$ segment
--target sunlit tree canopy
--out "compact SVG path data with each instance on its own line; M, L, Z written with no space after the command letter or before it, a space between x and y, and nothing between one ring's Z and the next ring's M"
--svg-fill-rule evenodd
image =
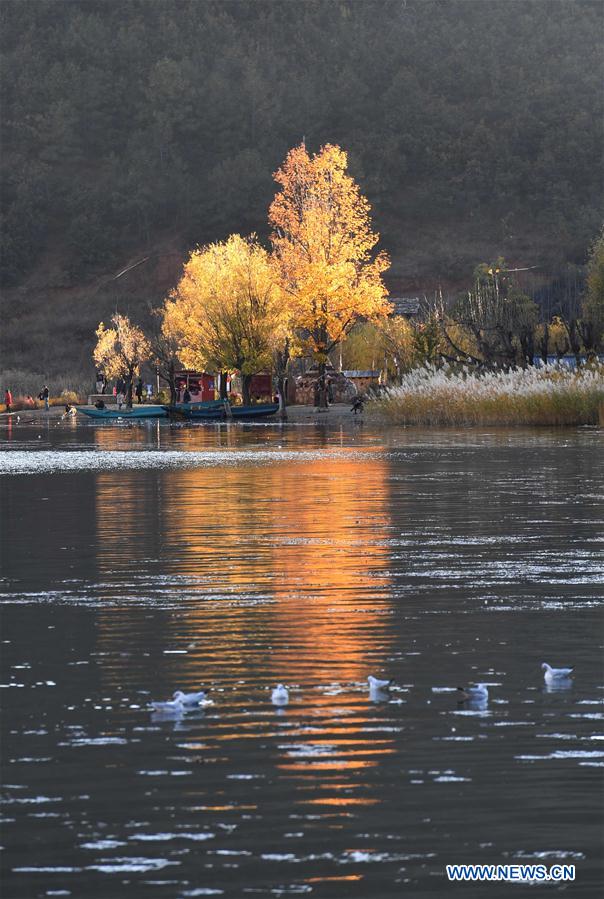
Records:
M270 207L269 220L273 230L271 238L282 287L288 298L296 331L306 349L313 353L317 362L324 363L330 349L346 335L360 318L370 319L385 315L389 310L382 274L390 266L387 254L374 251L380 236L372 230L369 204L348 172L346 153L338 146L327 145L312 156L303 143L289 152L283 165L274 176L280 188Z
M227 241L213 244L194 251L185 266L182 278L164 306L164 333L175 337L179 347L179 357L187 366L201 370L239 371L245 380L258 371L271 370L274 346L283 340L287 322L286 309L269 254L254 239L233 235Z

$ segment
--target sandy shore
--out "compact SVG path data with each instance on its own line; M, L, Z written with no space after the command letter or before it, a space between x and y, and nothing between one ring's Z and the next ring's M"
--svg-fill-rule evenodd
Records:
M313 405L296 405L287 407L288 421L293 423L308 422L323 424L364 419L370 417L367 412L355 415L351 410L351 404L331 404L327 411L318 411ZM43 408L23 410L0 414L0 421L7 421L10 417L14 421L18 418L20 422L42 422L49 419L56 420L61 418L65 411L64 406L53 406L47 411ZM94 408L93 406L81 405L75 409L88 408ZM277 420L276 416L271 416L269 420ZM117 407L107 407L113 411Z

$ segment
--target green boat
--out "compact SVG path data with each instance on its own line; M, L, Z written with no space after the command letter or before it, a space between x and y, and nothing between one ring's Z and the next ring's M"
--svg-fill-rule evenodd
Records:
M279 410L279 403L260 403L252 405L231 405L223 401L217 401L209 404L191 404L191 408L185 408L181 405L178 410L181 416L192 421L226 421L230 419L237 420L249 420L261 418L273 415Z
M169 416L177 419L204 418L218 420L224 417L224 400L207 401L186 403L178 403L174 405L165 405L164 408Z
M103 420L112 420L153 419L167 417L167 412L163 406L151 405L142 405L131 408L133 409L124 408L120 410L107 408L101 409L96 408L92 409L79 408L78 411L92 418Z

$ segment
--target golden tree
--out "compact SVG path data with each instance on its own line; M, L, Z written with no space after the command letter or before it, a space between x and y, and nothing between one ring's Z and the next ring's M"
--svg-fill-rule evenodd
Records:
M303 143L289 152L283 165L274 176L280 188L269 209L269 221L273 228L271 239L284 293L288 296L292 319L301 349L312 354L319 368L321 407L327 406L325 369L329 351L346 336L357 321L385 316L390 309L381 275L390 265L385 253L373 253L379 237L371 228L369 203L361 194L358 186L347 172L347 155L339 146L327 145L311 157Z
M148 359L150 354L150 346L142 330L132 323L127 316L116 313L111 320L113 327L106 328L102 321L96 331L97 341L93 354L94 361L103 371L108 378L123 378L126 382L128 407L132 408L132 389L133 377L140 369L140 365Z
M286 309L269 255L256 241L254 235L248 239L232 234L226 242L212 244L193 252L185 266L182 278L164 305L164 332L175 336L179 345L179 358L190 367L222 371L240 371L242 378L244 404L250 401L249 389L252 375L260 371L271 369L274 347L283 340L286 321Z

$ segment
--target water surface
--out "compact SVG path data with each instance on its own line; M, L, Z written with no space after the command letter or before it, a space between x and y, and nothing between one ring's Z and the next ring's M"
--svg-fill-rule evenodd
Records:
M3 882L6 896L245 896L376 897L509 894L510 885L450 886L443 875L446 862L574 862L578 876L568 895L594 897L601 882L599 831L603 743L604 689L601 667L602 532L602 435L598 430L462 431L381 430L373 425L337 426L106 424L48 422L1 429L2 629L0 690L3 754ZM203 685L214 704L183 717L161 718L147 711L148 701ZM459 707L452 687L472 681L489 682L491 698L485 709ZM559 692L543 688L541 661L578 666L574 683ZM364 685L369 674L395 678L395 687L379 701L372 701ZM270 689L279 681L290 686L291 704L279 711L270 704Z

